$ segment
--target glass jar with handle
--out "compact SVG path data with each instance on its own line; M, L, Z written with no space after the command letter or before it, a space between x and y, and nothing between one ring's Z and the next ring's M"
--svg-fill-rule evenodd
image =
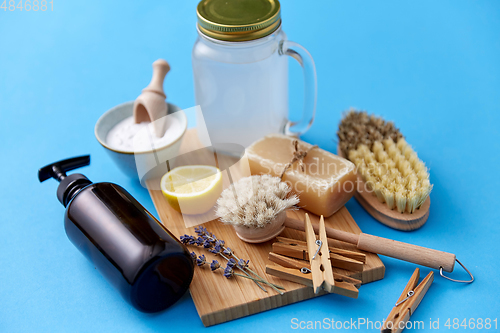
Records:
M202 113L212 144L221 143L235 143L246 147L258 139L270 133L280 133L299 136L308 130L314 119L316 105L317 85L314 61L308 51L298 44L287 40L281 24L280 3L276 0L202 0L197 7L198 23L198 38L193 48L192 57L196 103L201 106ZM297 60L303 69L305 81L304 110L301 121L291 122L288 118L288 55Z

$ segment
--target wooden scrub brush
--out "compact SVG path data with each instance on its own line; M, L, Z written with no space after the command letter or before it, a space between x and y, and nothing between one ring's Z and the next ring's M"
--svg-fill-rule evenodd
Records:
M381 118L362 112L351 110L345 115L340 124L338 134L339 139L338 154L347 158L356 165L358 173L358 180L356 198L365 209L377 220L393 228L401 230L413 230L422 226L428 220L430 201L429 195L432 189L427 168L391 121L387 122Z

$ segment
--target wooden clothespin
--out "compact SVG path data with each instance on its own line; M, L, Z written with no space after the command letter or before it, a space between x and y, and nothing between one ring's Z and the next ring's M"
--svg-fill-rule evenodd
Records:
M332 266L355 272L362 272L366 258L365 254L358 252L335 248L329 248L330 261ZM282 237L277 237L278 242L273 243L273 252L279 254L293 258L309 261L309 254L307 244L306 242Z
M341 255L345 257L350 258L363 263L366 263L366 254L362 253L358 251L354 251L338 248L331 244L332 239L328 239L329 243L329 248L330 254L334 253L335 254ZM276 243L276 245L285 244L292 247L297 246L305 247L305 251L307 252L307 242L299 240L277 236L276 238L277 242L273 243L273 247Z
M420 284L418 284L420 273L419 268L416 268L413 274L398 300L386 320L381 330L382 333L398 333L403 331L411 316L418 306L432 283L434 278L434 274L432 271L424 278Z
M320 217L319 226L319 239L317 239L308 214L305 214L305 229L307 245L312 276L314 293L317 294L322 289L330 293L334 292L335 284L330 260L330 256L327 239L324 220L323 216Z
M313 287L313 283L310 264L305 261L294 259L278 254L272 252L268 254L271 262L278 264L266 265L266 273L281 278L301 284ZM358 298L358 289L363 281L340 274L333 273L333 277L335 282L335 287L333 292L336 293L353 298Z
M326 237L326 230L323 216L320 218L319 239L316 241L316 236L308 214L305 215L305 228L307 242L288 238L278 237L278 242L273 244L273 252L269 252L269 260L273 263L266 265L266 273L286 280L313 287L314 292L318 294L322 289L330 293L334 293L353 298L357 298L359 293L358 289L362 282L355 278L336 273L333 273L332 266L339 267L352 271L361 272L366 261L366 257L363 253L334 248L329 248L329 242ZM320 241L321 246L317 246Z

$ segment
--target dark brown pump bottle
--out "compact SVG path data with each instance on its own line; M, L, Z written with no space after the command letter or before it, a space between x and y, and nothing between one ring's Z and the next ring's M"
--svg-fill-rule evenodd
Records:
M129 303L142 312L157 312L165 309L177 301L187 290L194 274L194 264L187 249L153 216L123 188L115 184L106 182L93 183L82 174L72 174L67 177L66 172L90 164L90 155L55 162L40 169L38 174L40 183L52 177L60 182L57 192L58 199L66 208L64 220L66 234L71 241L93 264L101 273L121 294Z

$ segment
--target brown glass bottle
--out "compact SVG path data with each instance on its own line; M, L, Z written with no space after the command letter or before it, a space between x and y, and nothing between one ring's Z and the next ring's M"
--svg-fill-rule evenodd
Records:
M194 265L187 250L168 230L122 187L112 183L92 183L82 174L73 174L69 176L61 176L51 170L55 164L59 172L64 174L68 169L64 160L41 169L38 175L42 181L48 178L44 172L61 181L58 191L58 198L67 207L64 220L66 233L70 240L95 266L108 281L137 309L144 312L156 312L165 309L174 303L185 293L193 277Z

